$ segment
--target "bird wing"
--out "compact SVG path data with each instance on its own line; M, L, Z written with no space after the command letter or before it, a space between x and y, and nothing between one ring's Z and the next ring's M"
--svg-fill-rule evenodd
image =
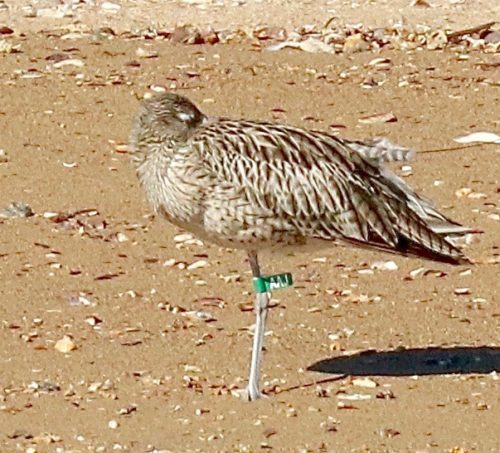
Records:
M373 159L348 142L323 132L305 130L289 126L243 121L219 120L202 127L191 139L205 165L221 183L233 185L243 192L249 202L260 209L271 211L274 217L286 220L286 224L298 235L329 240L340 238L357 245L384 249L404 254L414 254L444 261L457 262L463 258L463 253L447 240L445 226L441 230L430 224L457 226L435 210L429 202L421 198L402 180L380 165L382 158Z

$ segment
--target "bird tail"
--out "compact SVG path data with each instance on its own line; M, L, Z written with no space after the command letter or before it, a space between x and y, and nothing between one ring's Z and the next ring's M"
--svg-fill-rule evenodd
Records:
M368 248L382 251L387 253L425 259L433 261L456 265L463 264L472 264L471 260L457 247L448 242L448 251L432 249L416 240L411 240L402 234L395 248L377 240L369 241L364 241L351 238L343 238L343 241L353 246L364 248Z
M414 155L414 151L395 144L384 138L361 142L328 137L324 139L325 145L333 148L338 152L343 148L347 149L346 155L355 163L355 171L349 174L351 180L346 192L350 194L351 208L348 213L355 212L358 218L351 219L338 225L343 240L353 245L382 250L392 253L420 257L436 261L454 264L461 264L470 262L459 247L454 244L453 239L474 231L449 219L438 211L428 199L416 193L406 182L384 166L386 162L408 160ZM353 224L354 228L346 228Z
M395 144L386 138L380 137L371 140L359 141L342 140L349 148L353 149L363 156L380 164L381 163L399 161L407 161L412 159L415 155L415 151L411 149Z

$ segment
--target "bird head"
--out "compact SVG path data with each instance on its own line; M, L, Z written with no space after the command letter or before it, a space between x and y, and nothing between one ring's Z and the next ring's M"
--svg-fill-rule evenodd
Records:
M171 149L187 141L197 127L203 123L206 119L205 115L187 98L173 93L163 93L144 100L141 104L134 119L130 138L131 150L134 160L142 161L152 152Z

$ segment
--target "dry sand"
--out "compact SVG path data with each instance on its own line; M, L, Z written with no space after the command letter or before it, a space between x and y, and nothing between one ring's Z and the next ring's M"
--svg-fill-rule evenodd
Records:
M39 19L20 20L11 43L20 45L21 53L0 54L0 148L7 152L7 162L0 164L0 209L17 200L30 204L36 216L0 220L0 452L188 451L435 452L500 452L500 380L498 281L499 268L498 145L479 145L434 154L422 151L455 147L454 137L475 131L499 131L495 55L472 51L464 61L453 51L381 52L393 62L389 70L377 70L367 65L376 55L366 52L350 55L311 54L290 50L272 53L258 50L251 43L187 46L161 41L114 39L60 39L61 32L34 33ZM358 250L331 248L313 255L261 256L265 272L293 271L296 288L275 293L263 363L264 387L270 398L250 404L237 400L231 391L245 386L252 337L247 328L254 322L249 270L243 254L173 237L184 232L151 217L124 149L132 114L151 83L176 88L210 114L276 120L319 129L343 124L342 134L353 139L381 135L419 150L407 180L456 220L484 231L466 251L478 264L455 267ZM363 116L392 111L399 121L369 125L357 121ZM52 67L61 52L84 62L84 66ZM398 271L369 270L373 262L395 260ZM158 58L137 59L138 47L158 52ZM362 85L369 75L386 82L369 90ZM197 320L189 311L202 311L214 317L209 323ZM207 265L191 271L182 267L202 259ZM461 26L477 25L478 21L461 16ZM283 24L298 20L284 14Z

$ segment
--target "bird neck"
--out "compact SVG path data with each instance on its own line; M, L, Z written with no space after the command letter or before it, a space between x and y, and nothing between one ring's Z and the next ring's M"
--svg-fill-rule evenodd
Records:
M168 165L175 155L176 151L185 141L174 138L169 138L160 142L155 141L141 144L141 146L135 147L134 153L132 155L132 160L137 169L147 163L152 161L156 162L161 161L164 165Z

